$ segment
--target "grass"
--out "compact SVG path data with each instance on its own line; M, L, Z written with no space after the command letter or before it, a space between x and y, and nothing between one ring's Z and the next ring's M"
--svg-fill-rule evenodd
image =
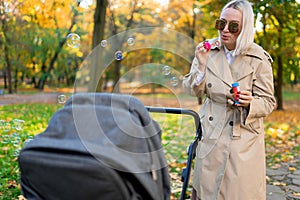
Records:
M285 91L283 91L283 99L284 101L295 100L300 100L300 92Z
M17 199L21 195L19 179L19 170L17 160L19 152L26 142L45 130L50 119L54 112L61 108L61 105L35 104L19 104L17 105L9 105L0 107L0 134L0 155L1 161L0 178L0 199ZM159 123L163 132L162 139L162 143L166 151L166 158L170 166L170 173L172 180L172 191L178 196L181 190L180 173L187 159L186 149L195 136L195 128L192 118L188 116L176 115L176 116L156 114L154 112L153 116Z
M17 199L20 194L19 175L19 170L17 162L18 153L23 146L25 142L33 138L33 136L44 131L47 126L49 120L52 115L62 105L26 104L28 105L20 104L18 105L12 105L0 107L0 134L0 167L1 165L0 174L0 199L9 200L13 199Z
M19 180L19 170L17 160L18 153L27 140L31 140L35 135L44 131L53 113L63 106L59 104L47 105L49 104L20 104L18 105L7 105L0 107L0 163L1 167L0 172L0 199L18 199L21 194ZM173 197L176 198L180 195L182 185L181 180L181 171L185 164L187 159L186 150L189 145L193 140L195 135L195 126L192 118L188 116L159 114L151 114L156 121L158 121L163 132L162 141L165 151L167 160L169 164ZM266 119L265 125L266 137L267 165L272 168L281 162L294 162L299 153L300 140L298 139L300 134L300 114L296 111L275 111L271 116ZM292 95L289 93L285 93L288 97L294 100L300 99L299 94Z

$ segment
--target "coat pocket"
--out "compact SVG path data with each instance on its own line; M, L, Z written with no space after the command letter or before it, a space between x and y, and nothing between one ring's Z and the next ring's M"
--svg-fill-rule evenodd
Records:
M198 159L204 159L212 150L216 144L217 142L217 140L204 139L203 141L199 141L198 144L196 152L196 155Z
M217 119L206 113L202 113L202 111L199 116L200 118L201 125L203 137L205 139L209 138L213 133L216 126L216 122L215 122Z
M260 118L258 119L253 122L246 125L242 125L242 127L253 133L258 135L259 134L263 133L264 132L263 129L263 118Z

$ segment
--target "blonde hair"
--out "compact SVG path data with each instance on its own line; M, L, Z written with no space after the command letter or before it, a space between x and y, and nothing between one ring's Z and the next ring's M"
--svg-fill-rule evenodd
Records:
M233 55L235 55L244 54L247 49L253 44L254 40L254 15L252 7L250 3L246 0L234 0L229 2L223 7L222 12L226 9L229 8L233 8L242 12L242 29L237 39L236 43L236 47L233 53Z

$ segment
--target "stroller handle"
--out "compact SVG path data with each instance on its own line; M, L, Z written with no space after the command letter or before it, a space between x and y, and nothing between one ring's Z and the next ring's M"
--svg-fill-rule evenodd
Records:
M200 119L198 113L192 110L179 108L159 107L155 107L145 106L146 109L150 112L160 113L175 114L180 114L189 115L193 117L196 128L196 135L195 139L190 145L188 149L188 160L186 166L187 167L183 169L182 174L182 179L183 185L180 200L184 200L186 195L186 192L188 185L191 170L192 162L193 158L194 160L196 150L198 143L202 138L202 131Z
M202 136L202 131L201 127L200 118L198 114L198 113L193 110L180 108L162 107L157 107L145 106L146 109L150 112L161 113L178 114L190 115L191 116L194 118L194 121L196 129L196 138L200 140Z

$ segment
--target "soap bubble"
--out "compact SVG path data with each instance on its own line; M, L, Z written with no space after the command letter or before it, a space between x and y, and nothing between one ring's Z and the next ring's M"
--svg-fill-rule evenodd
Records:
M15 149L13 153L14 158L15 157L19 157L20 151L20 149Z
M27 143L31 141L32 139L33 141L34 136L28 136L28 137L25 141L25 143Z
M134 38L130 37L129 39L128 37L127 44L130 46L134 45L134 41L135 43Z
M115 54L115 59L119 61L123 59L122 51L117 51Z
M80 36L78 34L74 33L70 33L67 37L67 41L66 41L68 46L72 48L78 48L80 45Z
M172 85L172 86L176 87L178 84L178 78L176 76L172 76L174 77L171 77L170 81Z
M102 40L100 43L100 44L102 47L106 47L108 43L107 42L106 40Z
M4 144L8 144L10 140L9 136L7 135L2 135L1 138L1 143Z
M171 67L170 67L167 65L163 67L162 70L163 75L168 76L169 75L171 71Z
M14 119L13 122L13 126L17 131L18 129L18 131L23 129L23 126L25 122L24 120L16 119Z
M62 94L63 95L59 95L58 98L58 103L60 104L64 104L65 103L67 98L66 97L66 96Z
M186 98L182 98L183 91L183 87L180 87L183 75L181 74L182 70L176 71L181 66L174 66L167 62L167 58L160 60L160 53L165 54L172 60L182 63L187 66L192 63L194 52L192 51L198 43L192 38L178 32L171 28L175 25L171 24L165 28L159 27L151 27L132 29L119 33L108 38L104 38L106 41L94 48L92 53L87 56L80 66L76 74L76 81L74 90L77 93L96 92L103 87L107 77L107 73L115 63L127 61L126 53L128 53L128 62L122 63L131 68L123 67L120 79L118 81L115 88L108 88L117 92L117 89L122 88L119 92L128 94L139 94L140 90L155 88L163 88L163 92L167 91L171 94L175 96L174 106L181 108L187 108L191 107L190 103ZM87 127L82 123L82 113L75 108L73 115L77 130L80 138L84 138L84 134ZM146 98L148 105L154 105L159 107L163 107L168 106L155 95L150 93L142 99ZM149 137L146 135L138 135L131 133L126 125L118 124L120 129L124 130L128 134L140 138ZM90 130L95 132L102 127L98 125L97 114L95 114L95 120L91 116L91 120L95 122L95 126L89 126ZM99 150L85 144L88 150L93 154ZM136 172L148 172L148 168L143 169L130 169ZM144 158L146 154L136 154L134 151L134 156ZM158 169L168 165L167 163L154 167ZM138 57L143 55L147 52L146 59L141 59ZM150 54L151 50L158 51L156 60L156 54ZM111 107L116 106L112 99ZM124 156L123 151L119 148L122 152L118 156ZM124 170L120 168L117 165L117 170ZM182 120L180 115L178 120ZM156 154L156 152L151 152L151 154ZM122 90L123 86L127 89ZM130 61L134 58L134 62ZM162 103L161 106L157 102ZM113 113L114 117L118 117Z
M12 145L16 147L19 147L20 146L21 138L19 134L15 132L12 134L11 135L11 139L10 137L11 143Z
M20 145L20 140L16 139L14 140L13 140L10 142L14 145L12 146L19 147Z
M0 120L0 130L2 130L6 132L9 132L7 131L11 130L11 126L10 122L7 122L3 120Z
M0 120L0 129L4 129L5 125L5 121L4 120Z

